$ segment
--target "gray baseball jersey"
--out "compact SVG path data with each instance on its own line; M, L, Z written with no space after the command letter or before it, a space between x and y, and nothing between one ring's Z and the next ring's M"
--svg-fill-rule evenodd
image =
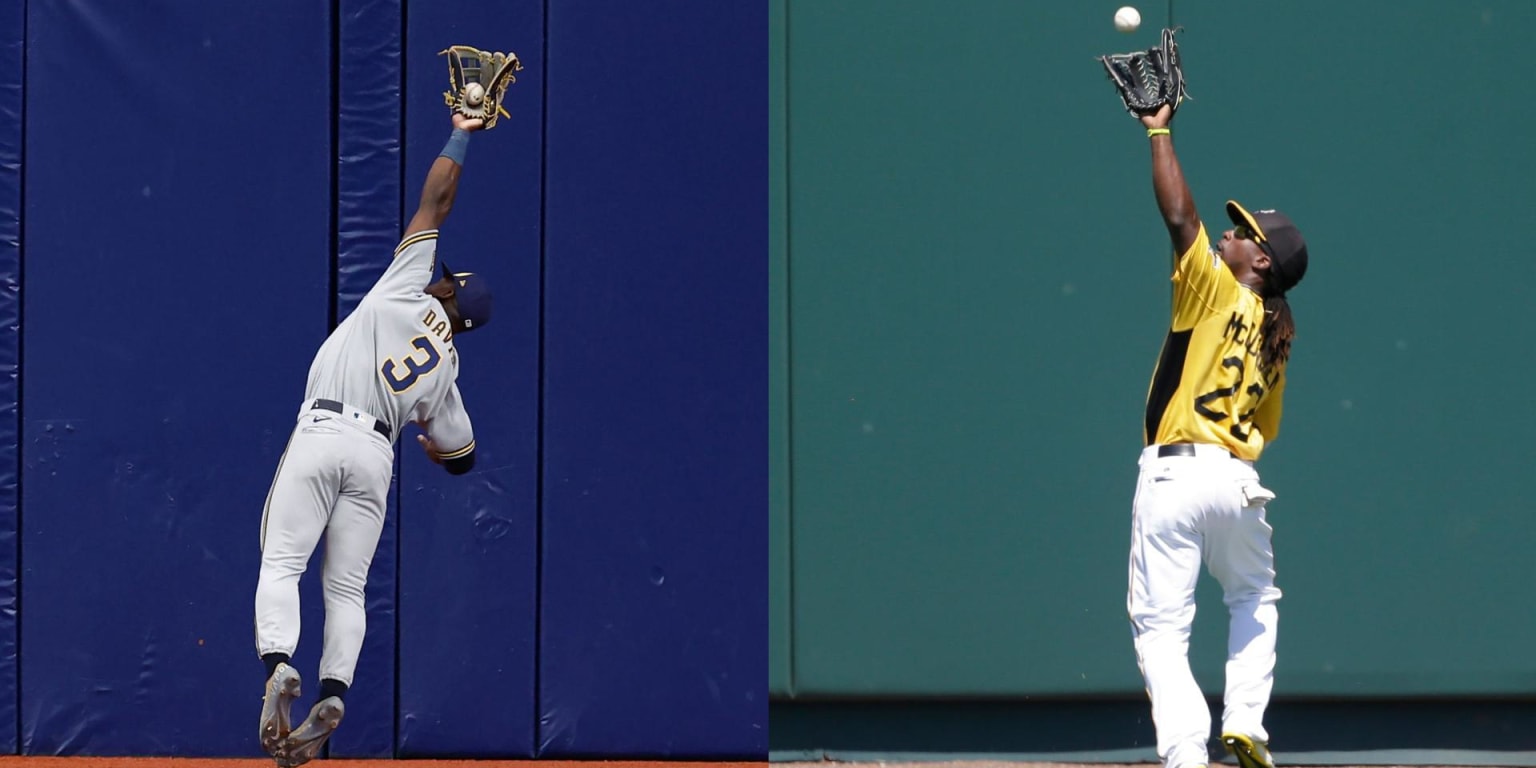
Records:
M456 385L458 363L449 321L439 300L423 292L435 274L436 230L406 236L396 250L394 261L347 319L324 342L311 365L304 404L277 471L264 509L261 534L262 562L256 597L256 636L258 653L292 656L301 629L298 582L322 534L328 538L324 567L326 618L320 677L350 686L366 631L365 591L368 571L384 525L394 457L392 443L406 422L418 421L439 448L447 470L459 474L473 466L474 437ZM389 427L387 439L376 421Z
M393 262L348 318L339 325L317 352L307 379L305 409L317 398L335 400L356 407L387 423L394 438L398 438L405 423L415 421L422 425L446 460L465 457L475 449L472 427L456 384L459 368L450 324L438 299L423 292L435 275L437 230L428 230L408 236L398 245Z

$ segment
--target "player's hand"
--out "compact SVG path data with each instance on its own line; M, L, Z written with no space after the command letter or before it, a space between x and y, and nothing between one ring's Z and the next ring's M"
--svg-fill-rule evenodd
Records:
M484 125L484 120L479 118L468 118L454 112L451 117L454 128L468 132L473 132L481 129Z
M1144 115L1139 118L1143 125L1148 128L1166 128L1171 121L1173 113L1172 107L1167 104L1163 104L1154 114Z
M442 465L441 456L434 442L425 435L417 435L417 441L422 447L428 458L435 464Z

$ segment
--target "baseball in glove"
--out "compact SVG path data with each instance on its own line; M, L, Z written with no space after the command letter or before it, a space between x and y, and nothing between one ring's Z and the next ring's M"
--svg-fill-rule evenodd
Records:
M1160 45L1145 51L1109 55L1099 57L1128 112L1135 117L1155 113L1163 104L1168 104L1175 113L1187 95L1175 35L1180 29L1163 29Z
M488 130L494 127L499 115L511 118L502 105L508 85L515 81L515 72L523 70L516 53L496 53L458 44L438 53L449 57L450 89L444 93L445 103L456 113L472 119L484 119L483 129Z

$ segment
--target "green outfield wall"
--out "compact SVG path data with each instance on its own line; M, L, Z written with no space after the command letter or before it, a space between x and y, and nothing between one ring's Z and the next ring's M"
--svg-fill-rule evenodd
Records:
M1164 23L1178 23L1190 94L1172 128L1201 215L1217 225L1226 198L1289 212L1310 242L1311 271L1291 296L1298 326L1283 430L1259 465L1269 487L1281 600L1276 697L1536 696L1536 568L1536 517L1531 286L1536 274L1536 88L1524 61L1535 48L1536 2L1182 1L1143 6L1144 27L1130 36L1113 31L1115 3L903 0L775 0L771 5L771 629L771 689L778 701L1142 696L1124 604L1130 507L1145 391L1167 323L1169 246L1154 203L1145 134L1121 108L1094 55L1151 46ZM1218 588L1202 576L1191 659L1208 692L1220 693L1226 625Z

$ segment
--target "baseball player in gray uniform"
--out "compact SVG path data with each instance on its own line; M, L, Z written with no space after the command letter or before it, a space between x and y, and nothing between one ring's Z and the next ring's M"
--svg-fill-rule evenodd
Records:
M262 560L255 598L256 646L267 673L259 730L262 747L282 766L298 766L314 758L340 722L366 630L364 593L368 570L383 527L396 439L407 422L415 422L425 433L416 437L429 457L452 474L464 474L474 466L475 439L456 383L459 367L453 336L483 327L490 319L491 295L479 275L439 270L436 254L438 228L452 207L470 133L480 129L484 121L454 114L452 135L428 173L418 206L388 268L356 308L322 344L312 363L297 421L267 497L261 525ZM325 621L318 701L302 724L291 730L290 709L301 688L300 675L289 663L300 635L299 581L323 533L328 538L323 573Z

